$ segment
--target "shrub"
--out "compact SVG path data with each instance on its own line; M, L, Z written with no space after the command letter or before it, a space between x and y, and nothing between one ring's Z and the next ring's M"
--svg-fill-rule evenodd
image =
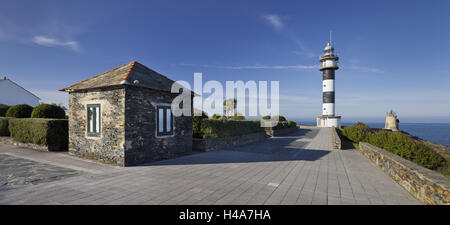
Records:
M360 122L359 122L352 126L344 127L342 130L342 134L347 137L347 138L353 142L358 143L362 141L367 142L368 142L368 138L371 131L370 127Z
M9 106L4 104L0 104L0 117L4 117L9 107Z
M26 119L11 119L9 122L9 129L11 137L16 141L26 143L30 143L49 146L49 150L54 147L60 149L67 149L68 143L68 121L61 119L53 119L31 118Z
M30 118L31 114L34 108L26 104L20 104L18 105L10 106L6 113L6 117L23 118Z
M277 125L273 127L267 127L266 130L278 130L283 129L296 127L296 122L292 121L279 121Z
M244 116L240 114L237 113L233 116L228 117L228 119L233 120L245 120L245 116Z
M201 124L204 119L208 119L208 116L203 112L201 116L193 116L192 120L193 126L193 137L196 138L202 138L201 129Z
M274 116L274 118L277 118L278 117L278 121L287 121L285 117L280 115L279 116ZM265 115L267 116L263 116L262 119L265 120L270 120L272 117L269 115Z
M357 143L364 141L404 158L429 169L435 169L445 164L446 160L440 155L424 144L414 139L409 135L399 132L383 131L376 131L362 123L358 123L350 127L345 127L341 130L343 135L350 140Z
M64 119L66 115L65 113L65 110L61 107L55 104L40 104L34 108L31 114L31 118L45 118Z
M289 121L291 120L287 121L287 126L290 128L297 127L297 123L294 121Z
M8 117L0 117L0 136L8 136L10 135L9 130L9 122L10 118Z
M213 114L211 118L214 119L223 119L224 117L218 114Z
M234 136L238 136L253 133L259 132L263 132L264 130L260 125L260 121L236 120L227 120L207 119L203 119L201 122L200 130L194 131L194 133L197 133L199 137L204 138L220 138Z
M400 132L381 131L374 133L370 134L368 140L369 143L376 146L400 156L413 162L419 165L421 165L429 169L435 169L445 164L446 160L440 155L427 146L414 139L410 136Z
M284 116L278 115L280 116L276 116L274 117L278 117L278 121L286 121L286 118Z

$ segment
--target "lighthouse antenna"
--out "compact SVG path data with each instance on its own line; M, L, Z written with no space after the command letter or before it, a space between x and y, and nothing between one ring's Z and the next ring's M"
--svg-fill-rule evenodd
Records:
M329 36L329 41L331 45L332 42L332 32L330 29Z

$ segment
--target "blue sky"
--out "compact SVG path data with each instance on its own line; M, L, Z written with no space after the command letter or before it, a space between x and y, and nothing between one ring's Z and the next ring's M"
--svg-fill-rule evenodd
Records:
M450 24L450 1L8 1L2 0L0 10L0 75L5 75L41 97L43 101L67 104L67 94L58 92L58 89L131 61L136 60L173 79L192 81L194 72L203 72L203 80L257 80L280 80L280 109L282 114L293 119L312 120L321 113L321 74L317 68L319 64L318 57L328 41L328 31L333 30L333 44L340 57L340 68L336 74L336 112L343 117L343 123L359 120L370 122L384 121L385 113L392 108L399 113L401 122L450 122Z

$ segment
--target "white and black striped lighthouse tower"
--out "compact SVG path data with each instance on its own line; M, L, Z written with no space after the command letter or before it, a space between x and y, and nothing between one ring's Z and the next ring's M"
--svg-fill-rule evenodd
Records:
M340 127L340 121L341 117L335 115L335 71L339 69L338 64L339 57L337 56L331 43L331 32L330 34L330 40L327 44L324 50L324 54L320 56L320 61L321 63L320 70L323 74L323 79L322 84L323 94L322 115L317 117L317 127Z

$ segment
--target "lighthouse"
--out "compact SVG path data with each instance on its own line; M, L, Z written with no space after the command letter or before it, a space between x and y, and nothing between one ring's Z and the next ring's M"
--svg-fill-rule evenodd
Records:
M337 56L331 43L331 32L330 35L330 39L325 48L324 49L324 54L319 57L321 63L320 70L323 74L322 87L322 92L323 96L322 107L322 115L317 117L317 127L340 127L340 121L341 117L335 115L335 71L339 69L338 64L339 57Z

